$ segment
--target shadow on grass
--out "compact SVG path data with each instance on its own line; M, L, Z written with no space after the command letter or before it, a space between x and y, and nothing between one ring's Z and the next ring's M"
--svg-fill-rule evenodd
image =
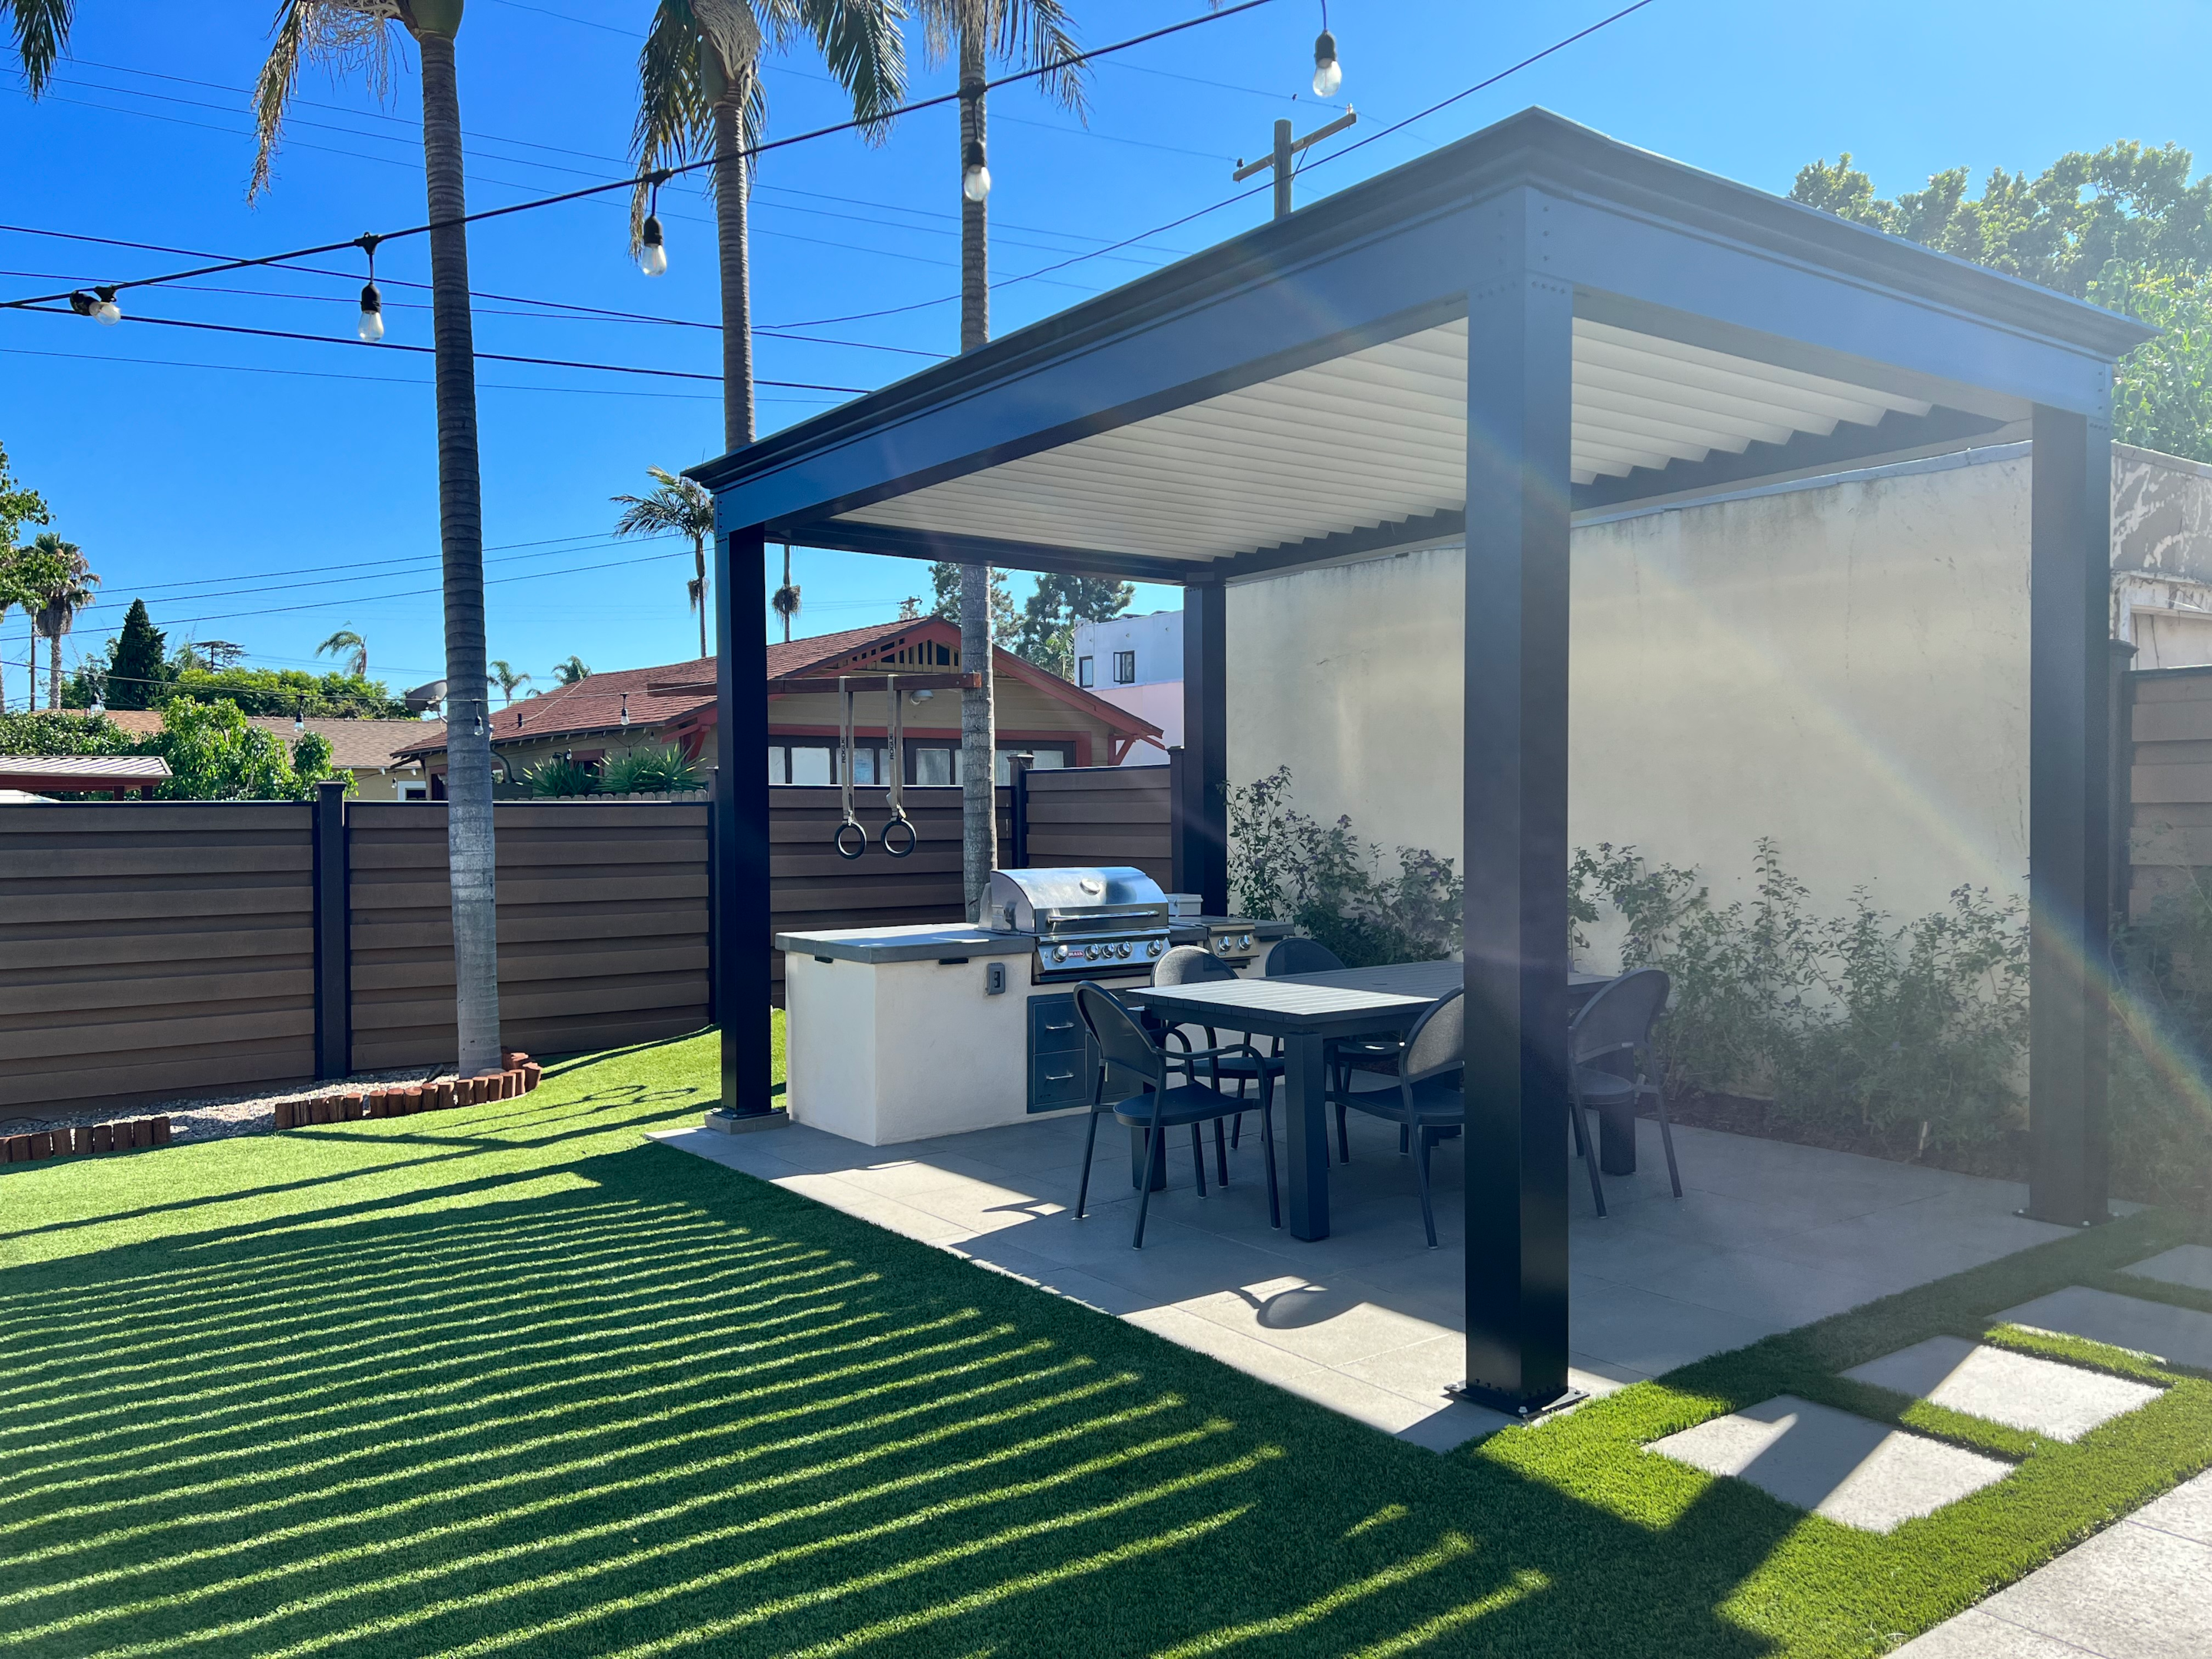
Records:
M0 1632L40 1655L424 1652L1036 1654L1650 1654L1748 1659L1771 1648L1716 1610L1781 1542L1796 1517L1727 1482L1703 1488L1656 1527L1494 1459L1434 1457L1086 1310L665 1148L644 1146L562 1166L580 1182L522 1201L491 1197L489 1179L15 1268L0 1285Z

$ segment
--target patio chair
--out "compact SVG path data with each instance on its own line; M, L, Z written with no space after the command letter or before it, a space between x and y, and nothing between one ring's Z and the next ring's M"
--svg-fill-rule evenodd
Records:
M1199 1079L1197 1063L1215 1060L1237 1050L1256 1061L1260 1057L1248 1042L1176 1054L1146 1030L1134 1015L1104 988L1088 980L1075 987L1076 1009L1097 1047L1100 1063L1094 1085L1083 1170L1075 1211L1078 1220L1084 1215L1098 1119L1109 1110L1121 1124L1146 1131L1143 1167L1149 1175L1169 1129L1189 1124L1198 1195L1206 1194L1200 1124L1229 1117L1248 1108L1248 1103ZM1272 1085L1263 1068L1260 1073L1260 1114L1272 1227L1281 1225L1272 1136ZM1139 1080L1141 1092L1109 1104L1103 1098L1108 1076L1116 1069ZM1152 1182L1142 1181L1132 1248L1142 1248ZM1178 1072L1184 1080L1170 1082Z
M1263 976L1273 978L1291 975L1342 970L1346 965L1324 945L1310 938L1294 935L1284 938L1272 947L1263 963ZM1340 1089L1345 1082L1341 1073L1349 1069L1391 1070L1401 1045L1389 1039L1345 1039L1329 1043L1328 1066ZM1342 1116L1339 1116L1340 1161L1349 1164L1348 1143ZM1401 1131L1401 1154L1408 1152L1410 1131Z
M1667 1005L1671 988L1668 974L1655 968L1626 973L1602 987L1573 1018L1569 1029L1571 1115L1577 1152L1584 1160L1597 1214L1607 1215L1594 1138L1584 1118L1587 1111L1601 1107L1633 1104L1647 1095L1655 1100L1674 1197L1683 1195L1659 1068L1652 1047L1651 1029ZM1601 1068L1594 1063L1624 1053L1630 1058L1626 1074Z
M1151 982L1157 987L1237 980L1237 971L1200 946L1187 945L1171 948L1155 965ZM1246 1085L1260 1083L1263 1073L1270 1079L1283 1075L1279 1039L1255 1062L1243 1055L1227 1052L1208 1065L1209 1077L1218 1089L1224 1078L1235 1081L1238 1096L1244 1096ZM1241 1146L1241 1111L1231 1123L1228 1146ZM1220 1047L1216 1027L1203 1026L1208 1048ZM1225 1183L1225 1156L1218 1144L1219 1125L1216 1123L1218 1162ZM1250 1042L1249 1034L1240 1034L1243 1041Z
M1467 1119L1462 1082L1464 1066L1465 1006L1463 991L1454 990L1424 1012L1395 1048L1395 1073L1387 1074L1370 1070L1347 1070L1334 1095L1341 1141L1346 1107L1400 1124L1402 1139L1409 1136L1416 1145L1417 1183L1427 1243L1432 1249L1437 1245L1429 1176L1430 1151L1441 1133L1462 1130Z

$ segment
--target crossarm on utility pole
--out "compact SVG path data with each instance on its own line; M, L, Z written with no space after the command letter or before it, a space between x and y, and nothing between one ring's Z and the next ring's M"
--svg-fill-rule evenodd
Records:
M1292 157L1323 139L1356 125L1356 110L1348 109L1343 116L1295 142L1291 137L1291 122L1279 118L1274 125L1273 144L1271 155L1248 164L1240 160L1231 179L1237 183L1272 167L1274 171L1274 217L1286 217L1291 210Z

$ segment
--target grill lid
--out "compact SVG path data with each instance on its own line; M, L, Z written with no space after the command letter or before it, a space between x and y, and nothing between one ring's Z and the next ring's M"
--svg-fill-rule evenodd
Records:
M994 871L986 898L986 925L997 931L1024 933L1052 932L1063 920L1078 924L1121 919L1133 926L1165 927L1168 915L1167 899L1158 884L1140 869L1128 866L1069 867Z

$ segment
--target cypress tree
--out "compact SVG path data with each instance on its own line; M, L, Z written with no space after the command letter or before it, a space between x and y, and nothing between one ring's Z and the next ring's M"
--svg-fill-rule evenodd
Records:
M141 710L158 705L165 690L165 633L154 628L142 599L133 600L111 653L105 699L106 706L114 709Z

